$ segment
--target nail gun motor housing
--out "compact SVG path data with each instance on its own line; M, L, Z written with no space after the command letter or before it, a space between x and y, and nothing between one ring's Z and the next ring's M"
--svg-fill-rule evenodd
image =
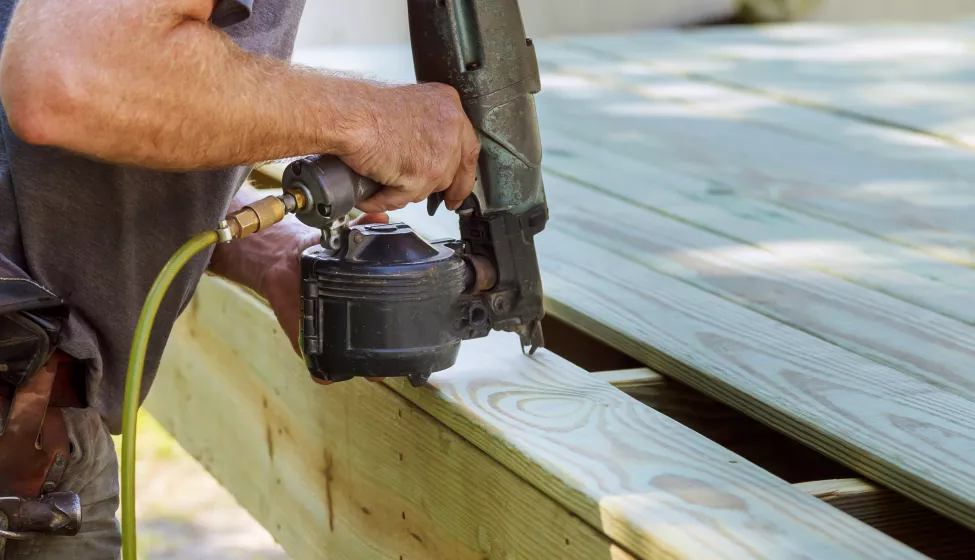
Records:
M458 254L456 241L427 242L405 224L356 225L342 231L338 250L317 246L306 251L301 260L303 317L302 340L306 363L313 377L323 381L342 381L358 376L394 377L407 376L415 387L424 384L431 373L448 368L454 363L462 340L486 335L490 330L487 311L478 299L463 295L473 290L477 275L473 263Z

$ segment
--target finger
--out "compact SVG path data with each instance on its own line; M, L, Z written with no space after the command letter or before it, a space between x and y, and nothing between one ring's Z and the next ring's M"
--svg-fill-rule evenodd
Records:
M472 129L465 139L464 156L461 160L453 182L444 193L445 206L450 210L456 210L472 192L476 178L478 160L480 152L480 144Z
M388 224L390 220L388 214L384 213L363 214L352 221L352 225L382 224Z
M412 198L407 189L398 189L386 187L368 199L359 203L356 207L363 212L367 214L378 214L389 211L402 209L410 203Z
M451 152L451 159L446 164L440 177L440 181L434 184L431 192L423 193L416 202L421 202L434 192L446 192L456 182L459 172L461 174L468 148L465 138L465 134L461 133L459 145L457 149Z

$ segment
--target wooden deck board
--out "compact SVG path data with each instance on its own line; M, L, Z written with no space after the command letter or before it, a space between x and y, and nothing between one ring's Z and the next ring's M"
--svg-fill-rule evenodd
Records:
M429 386L417 390L397 379L375 385L360 380L329 387L315 385L277 327L271 310L247 292L218 279L206 277L176 331L149 403L150 409L298 559L323 557L452 559L567 558L619 560L637 558L921 558L912 551L633 399L544 349L532 359L521 355L516 336L500 334L465 345L455 368L435 375Z
M633 356L659 372L675 378L799 440L852 469L893 488L968 526L975 526L975 487L970 482L975 474L975 403L804 333L670 277L658 273L572 235L553 225L537 242L550 312ZM433 223L423 218L420 210L409 208L395 215L431 237L454 235L446 215Z
M975 225L967 218L975 208L975 197L968 180L911 162L854 151L751 122L718 109L708 109L675 101L649 98L582 76L551 73L538 103L540 118L544 127L577 139L584 139L627 156L650 162L659 168L709 180L747 197L770 201L829 222L968 265L975 263Z
M975 401L975 327L849 282L799 266L766 251L700 229L551 175L546 177L552 215L552 227L681 280L899 370ZM608 174L605 185L625 183ZM697 221L708 225L706 212Z
M277 540L294 560L326 558L501 560L512 558L599 560L633 560L632 556L603 534L384 385L361 381L326 387L315 384L282 335L270 310L247 291L210 276L204 278L188 312L178 321L146 407Z
M810 25L769 26L760 30L742 28L663 35L643 33L597 38L587 44L602 46L614 52L641 52L659 54L664 50L671 55L672 67L695 72L726 83L768 92L787 99L886 123L928 132L963 143L975 145L975 104L973 100L975 69L971 56L974 45L971 20L962 22L919 25L832 26Z

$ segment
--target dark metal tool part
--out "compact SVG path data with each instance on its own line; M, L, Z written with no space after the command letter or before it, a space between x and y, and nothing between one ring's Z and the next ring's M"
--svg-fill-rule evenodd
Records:
M39 535L64 536L75 536L80 529L82 516L80 499L77 494L69 492L52 492L35 499L27 499L15 497L0 497L0 513L6 520L7 528L0 530L0 538L20 540L33 538Z
M424 383L431 373L453 366L461 340L486 336L492 329L519 333L523 347L532 352L542 345L543 291L533 238L546 227L548 212L541 172L542 149L533 96L541 88L533 42L526 38L517 0L408 0L410 31L417 81L446 83L458 90L465 111L477 131L482 146L475 189L458 211L461 239L426 242L404 224L334 228L335 223L356 204L377 191L380 186L355 174L337 158L321 155L291 164L283 176L284 189L301 189L311 201L298 216L304 223L324 230L322 247L311 248L302 256L303 300L302 347L310 373L319 380L340 381L357 376L379 377L408 376L415 386ZM433 216L443 199L433 195L427 210Z

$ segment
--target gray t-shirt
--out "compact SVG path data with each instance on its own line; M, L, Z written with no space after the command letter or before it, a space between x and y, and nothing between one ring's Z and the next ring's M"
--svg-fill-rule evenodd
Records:
M176 249L195 234L212 228L226 213L233 196L250 169L236 168L190 173L169 173L99 163L61 150L27 145L12 133L5 113L0 109L0 253L67 302L73 312L64 333L62 350L88 365L88 404L98 410L113 433L120 433L126 366L134 328L146 294L160 269ZM289 59L305 0L220 0L213 18L240 46L248 51ZM171 287L156 320L147 357L142 393L147 394L175 319L191 297L212 253L207 252L191 262ZM16 0L0 0L0 46L3 41ZM214 138L224 132L213 130Z

